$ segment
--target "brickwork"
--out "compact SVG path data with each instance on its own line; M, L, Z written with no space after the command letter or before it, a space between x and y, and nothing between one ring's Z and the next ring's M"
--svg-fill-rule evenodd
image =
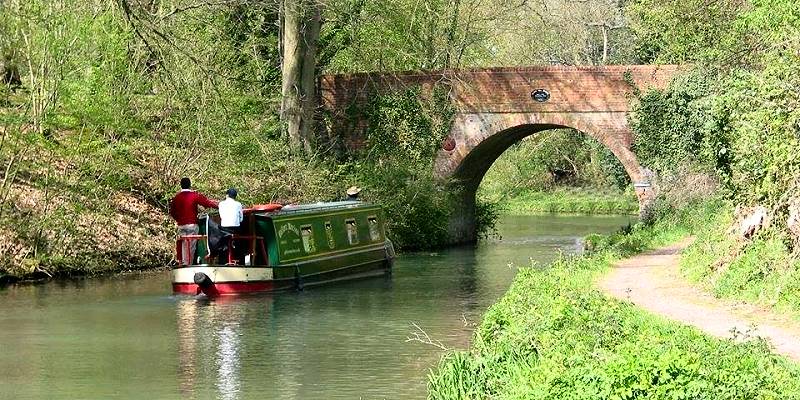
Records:
M632 136L628 125L627 114L634 91L665 86L680 67L675 66L625 66L579 67L546 66L536 67L393 73L372 73L323 76L320 81L320 105L332 117L329 138L351 148L363 146L366 123L357 113L373 95L403 88L422 87L422 95L430 92L437 83L446 83L450 88L450 97L457 112L445 147L439 151L435 165L436 175L443 180L448 180L461 195L459 211L450 223L454 243L474 241L474 198L476 189L491 164L511 145L524 137L546 129L570 127L579 130L597 139L616 155L636 186L643 211L656 194L648 187L649 173L638 162L631 150ZM541 88L549 94L548 101L538 102L532 98L532 92Z
M590 112L594 110L611 111L627 111L628 101L625 95L631 92L631 81L641 88L663 86L677 70L677 66L649 66L564 67L560 66L431 71L427 72L365 73L321 76L320 91L323 107L330 110L344 109L352 103L365 103L372 93L414 86L432 87L436 82L444 82L452 85L454 102L460 110L474 112L489 111L498 112L553 111L567 111ZM543 88L551 92L551 100L545 103L534 103L530 97L531 90Z

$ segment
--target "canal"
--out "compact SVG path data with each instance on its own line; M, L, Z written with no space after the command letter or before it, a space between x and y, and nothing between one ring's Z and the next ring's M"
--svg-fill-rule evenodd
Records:
M219 300L171 296L168 271L121 277L8 287L0 290L0 399L68 398L219 399L424 399L427 374L443 353L440 347L413 339L427 337L447 348L467 348L472 332L482 313L506 291L519 267L548 264L559 252L574 253L582 248L581 238L590 233L609 233L630 222L631 216L506 216L498 224L502 239L485 240L476 248L455 248L442 251L404 254L396 261L393 276L311 288L304 291Z

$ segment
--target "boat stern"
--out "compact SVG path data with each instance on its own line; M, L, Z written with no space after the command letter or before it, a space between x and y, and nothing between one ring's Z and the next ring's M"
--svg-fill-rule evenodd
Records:
M266 267L211 266L180 266L172 269L172 279L173 293L178 294L196 295L203 294L210 296L228 295L255 292L271 291L277 289L272 274L272 268Z

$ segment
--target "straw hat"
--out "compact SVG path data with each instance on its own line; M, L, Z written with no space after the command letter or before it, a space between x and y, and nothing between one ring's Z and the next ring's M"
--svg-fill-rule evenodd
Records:
M360 191L362 189L356 186L351 186L351 187L347 189L346 194L350 196L354 196L361 192Z

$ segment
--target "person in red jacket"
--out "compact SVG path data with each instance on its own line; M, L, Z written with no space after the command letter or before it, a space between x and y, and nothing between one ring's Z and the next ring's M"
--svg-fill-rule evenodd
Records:
M198 212L198 206L202 206L208 208L218 208L218 202L209 199L202 194L191 189L191 180L187 177L183 177L180 182L181 190L171 199L169 210L170 214L175 220L178 226L178 232L179 236L190 235L197 235L199 231L197 216ZM182 249L182 264L187 265L193 264L197 244L196 240L191 240L188 254Z

